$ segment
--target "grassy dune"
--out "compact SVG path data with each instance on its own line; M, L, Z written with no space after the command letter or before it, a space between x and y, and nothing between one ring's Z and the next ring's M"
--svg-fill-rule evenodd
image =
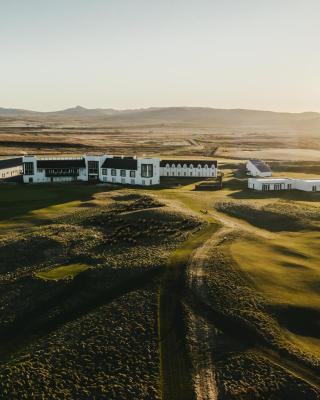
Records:
M232 243L231 248L232 255L242 270L246 272L256 287L264 293L271 302L304 306L311 306L320 307L320 269L319 265L320 255L320 248L319 243L320 237L320 233L305 233L302 235L286 235L282 234L268 240L257 237L248 237L237 239Z
M253 237L241 238L236 240L231 246L231 253L237 263L257 289L263 293L270 307L270 312L276 317L283 329L283 333L292 342L303 349L307 353L320 356L320 274L320 249L319 245L320 234L312 232L301 235L287 235L281 234L270 240Z

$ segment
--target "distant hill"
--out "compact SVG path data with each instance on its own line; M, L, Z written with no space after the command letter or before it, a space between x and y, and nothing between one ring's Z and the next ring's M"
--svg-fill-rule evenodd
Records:
M35 120L59 120L100 121L108 124L127 125L149 125L156 124L183 125L199 127L232 128L269 129L277 131L290 131L295 130L318 134L320 135L320 114L315 112L293 113L283 113L267 111L240 109L223 109L192 107L179 107L153 108L126 110L104 109L88 109L77 105L76 107L54 112L38 112L20 109L14 109L0 108L0 118Z

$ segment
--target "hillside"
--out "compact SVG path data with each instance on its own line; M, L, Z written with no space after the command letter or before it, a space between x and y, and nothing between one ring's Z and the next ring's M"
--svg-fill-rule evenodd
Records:
M267 111L239 109L223 109L192 107L178 107L152 108L128 110L102 109L90 109L78 106L64 110L51 112L40 112L18 109L0 108L0 119L10 120L23 119L34 121L51 121L64 120L69 121L74 119L88 122L92 121L116 125L148 125L161 124L178 125L182 124L191 126L225 128L247 128L251 130L255 128L259 129L285 131L289 130L310 133L320 133L320 114L315 112L295 113L282 113Z

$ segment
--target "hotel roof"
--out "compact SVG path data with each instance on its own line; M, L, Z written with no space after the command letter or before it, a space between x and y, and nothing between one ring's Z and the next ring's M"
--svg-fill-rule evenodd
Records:
M103 164L102 163L102 168L120 169L129 170L137 170L138 168L138 160L132 157L114 157L112 158L106 158Z
M14 158L6 159L1 159L0 162L0 169L5 169L14 167L23 165L22 164L22 157L18 157Z

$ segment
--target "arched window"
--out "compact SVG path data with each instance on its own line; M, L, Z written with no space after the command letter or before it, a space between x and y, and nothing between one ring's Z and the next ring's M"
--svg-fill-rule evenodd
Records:
M166 168L170 168L170 166L167 162L166 167Z
M192 168L194 168L193 164L190 164L190 168L194 169Z
M201 167L200 163L198 166L199 170Z
M178 163L177 168L181 168L181 164L179 164Z
M207 169L208 167L208 165L206 163L204 168Z
M175 168L175 164L172 164L171 167L174 168Z
M184 163L183 168L187 168L187 165L185 164Z

